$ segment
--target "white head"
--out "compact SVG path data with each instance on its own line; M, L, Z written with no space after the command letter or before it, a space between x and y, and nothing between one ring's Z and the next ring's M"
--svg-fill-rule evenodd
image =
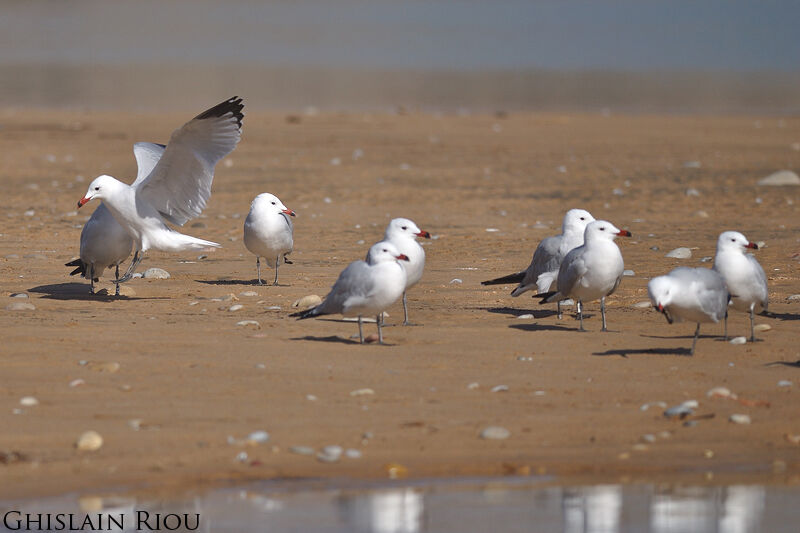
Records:
M650 280L647 287L650 299L656 309L660 312L665 313L665 308L672 303L673 293L673 280L668 276L659 276Z
M630 237L631 233L626 230L620 230L608 221L602 220L597 220L589 223L586 227L584 235L584 241L589 242L595 240L604 240L613 241L618 236L625 236Z
M251 205L251 211L255 210L271 212L278 214L282 213L291 216L295 216L295 212L293 210L289 209L274 195L270 193L261 193L255 197Z
M382 241L373 245L370 249L367 255L369 264L373 265L384 262L401 260L405 261L409 261L408 257L400 252L393 244L387 241Z
M744 252L746 248L754 249L758 250L758 246L755 243L751 242L741 233L733 231L727 231L720 234L717 244L717 252L734 250L737 251Z
M78 201L78 209L93 199L97 199L102 200L108 198L110 194L124 186L125 184L108 175L101 175L93 180L88 189L84 197Z
M430 239L430 234L426 231L421 231L414 222L408 219L402 218L394 218L388 225L385 232L385 237L387 240L399 237L407 237L413 239L416 237L421 237Z
M587 225L595 220L593 216L587 211L580 209L570 209L564 216L562 224L562 234L573 232L579 234L583 234Z

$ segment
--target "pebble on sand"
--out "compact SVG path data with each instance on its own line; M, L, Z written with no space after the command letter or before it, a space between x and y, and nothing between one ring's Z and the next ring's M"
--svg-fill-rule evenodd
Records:
M780 170L761 179L757 183L758 185L769 186L783 186L800 185L800 177L795 172L788 170Z
M693 252L689 248L685 247L680 247L675 249L674 249L667 253L664 257L683 259L691 258Z
M28 407L35 406L39 404L39 402L37 398L30 396L26 396L22 398L19 400L20 405Z
M771 330L772 328L769 324L765 324L761 323L763 324L758 324L754 326L754 331L759 332L763 332Z
M258 321L252 320L244 320L236 323L236 326L247 327L252 326L256 328L260 328L260 324Z
M338 462L344 450L341 446L335 445L328 445L323 448L317 455L317 459L322 462L332 463L334 462Z
M315 451L314 448L307 446L292 446L288 449L290 453L301 455L309 455L307 456L313 455Z
M509 430L503 427L497 426L488 426L482 430L480 434L480 438L490 440L503 440L508 438L512 434Z
M642 301L635 303L632 307L641 309L648 308L652 306L652 303L649 301Z
M707 397L712 398L728 398L735 399L737 398L736 394L732 393L728 388L719 386L721 387L715 387L711 389L707 392Z
M244 308L244 306L240 304L237 304L230 306L228 309L229 312L234 312L240 310Z
M29 295L26 293L13 293L9 295L12 298L21 298L25 299L29 298Z
M143 273L142 277L146 279L166 279L170 278L170 274L165 270L155 267L151 267Z
M359 389L351 391L349 395L353 396L374 395L375 393L373 389L369 388L361 388L363 389Z
M266 442L269 440L269 436L268 432L261 430L255 431L249 434L246 439L247 443L257 444Z
M747 340L747 338L743 336L739 336L731 339L729 342L734 345L739 345L746 344Z
M322 302L322 298L316 294L312 294L303 297L293 302L292 307L304 309L313 307L320 304Z
M751 423L751 419L749 415L745 414L733 414L729 417L729 421L733 423L738 424L746 425Z
M91 430L83 433L78 439L76 443L77 449L83 451L95 451L102 447L103 443L103 439L101 435L95 431Z
M36 309L34 305L30 303L26 302L12 302L6 306L6 310L11 311L27 311Z
M793 382L789 380L781 380L776 384L780 387L791 387L793 386Z

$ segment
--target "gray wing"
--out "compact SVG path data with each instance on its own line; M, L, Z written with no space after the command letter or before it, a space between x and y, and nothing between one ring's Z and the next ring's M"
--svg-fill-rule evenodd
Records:
M752 266L755 274L755 279L752 281L759 286L761 297L761 304L766 311L768 304L768 293L767 280L765 272L755 257L751 254L745 254Z
M342 313L349 300L365 298L373 289L374 285L374 280L370 273L370 267L365 261L356 261L347 266L342 272L323 302L318 306L319 314L323 314Z
M670 276L674 276L681 281L681 286L688 288L693 286L698 289L697 299L703 312L713 317L718 321L724 318L728 307L729 295L727 287L723 278L719 273L711 269L703 268L679 267L670 272Z
M524 278L520 285L522 287L526 287L525 291L536 286L538 279L540 275L547 272L558 271L561 263L562 257L559 251L561 240L561 236L552 236L545 239L537 246Z
M137 176L134 185L142 181L149 176L164 153L166 146L157 143L139 142L134 144L133 148L138 167Z
M174 132L160 159L148 175L134 183L138 193L159 211L164 218L177 225L182 225L202 212L209 198L216 164L234 149L240 140L243 104L240 98L234 97L202 113Z
M570 251L564 258L559 269L557 283L558 293L565 297L569 296L588 270L585 263L583 255L584 246L581 246Z

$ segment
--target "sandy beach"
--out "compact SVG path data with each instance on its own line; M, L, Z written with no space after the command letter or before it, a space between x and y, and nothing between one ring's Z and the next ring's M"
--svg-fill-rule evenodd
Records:
M800 187L758 187L756 181L780 169L800 170L800 117L524 113L476 114L247 112L241 144L218 168L208 209L180 231L224 244L220 250L180 254L148 253L138 271L157 266L172 274L167 280L135 279L125 285L126 296L90 295L87 281L70 277L64 264L77 256L80 228L97 204L75 209L92 178L106 172L130 184L137 173L131 145L138 141L167 142L170 132L195 114L0 109L0 205L5 216L0 239L0 275L3 378L0 382L0 497L13 498L108 490L159 492L259 479L432 477L469 475L552 474L562 483L647 481L799 483L800 479L800 420L798 416L800 301L787 298L800 292ZM768 275L771 317L758 317L760 342L735 345L721 341L722 325L703 325L695 356L688 356L694 324L667 324L662 315L644 306L647 280L680 265L709 266L719 232L732 228L765 245L755 253ZM525 268L538 241L559 232L564 211L578 206L634 234L619 241L629 275L607 303L610 332L600 333L599 302L587 304L586 333L578 333L572 309L559 321L552 306L509 294L514 286L483 287L479 282ZM427 266L422 282L409 293L410 318L421 326L385 328L386 346L356 344L357 325L335 317L297 322L292 303L305 295L325 295L341 270L379 240L389 219L409 217L435 237L425 243ZM294 264L281 267L281 286L255 286L255 259L242 245L242 224L254 195L271 191L296 212ZM328 463L290 450L300 445L320 450L330 444L361 451L362 457ZM698 400L691 423L663 418L663 406ZM74 443L87 429L101 433L105 444L95 452L78 452ZM731 312L729 330L733 337L749 333L747 315ZM487 426L501 426L511 433L505 441L479 438ZM664 254L681 245L693 249L690 259L669 259ZM246 443L249 433L268 431L267 443ZM714 386L730 389L730 398L706 396ZM12 312L5 306L21 300L36 309ZM388 323L402 322L402 306L391 307ZM730 423L732 414L749 414L752 424ZM108 270L98 288L110 289ZM10 299L12 293L28 293L27 300ZM39 405L20 405L30 395Z

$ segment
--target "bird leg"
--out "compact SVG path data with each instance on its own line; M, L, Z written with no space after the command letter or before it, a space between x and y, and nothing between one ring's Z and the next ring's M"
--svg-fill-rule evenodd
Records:
M379 344L384 344L383 341L381 325L381 317L382 313L381 313L377 315L376 320L377 327L378 331Z
M560 321L563 317L563 315L561 305L561 301L560 299L557 303L557 317Z
M727 311L726 311L724 319L724 340L727 341L728 341L727 321L728 315Z
M90 294L94 295L94 265L90 263L89 268L90 289Z
M583 326L582 308L583 308L581 299L580 301L579 299L577 303L577 307L579 322L579 331L586 331Z
M756 304L752 303L750 307L750 316L751 338L751 342L756 342L756 339L754 333L754 305Z
M119 296L120 294L120 287L119 283L115 283L115 296ZM119 276L119 263L117 263L115 267L115 276L118 280Z
M602 327L601 331L606 332L608 331L606 324L605 305L605 296L604 296L602 297L601 298L601 311L602 323Z
M260 257L257 256L257 275L258 285L263 285L261 278L260 271Z
M700 323L698 322L694 336L693 343L690 351L690 355L694 355L695 350L695 346L699 335L700 327Z
M402 324L404 326L415 326L418 324L410 323L408 319L407 302L407 294L405 290L403 293L403 304L404 316L404 320Z
M360 344L364 344L364 341L362 327L362 318L360 314L358 317L358 324L359 334Z
M143 254L139 254L139 250L136 250L132 261L123 277L112 281L117 284L123 283L131 279L132 276L135 269L141 261Z
M277 286L278 284L278 269L280 262L280 256L279 254L276 258L275 275L273 286Z

